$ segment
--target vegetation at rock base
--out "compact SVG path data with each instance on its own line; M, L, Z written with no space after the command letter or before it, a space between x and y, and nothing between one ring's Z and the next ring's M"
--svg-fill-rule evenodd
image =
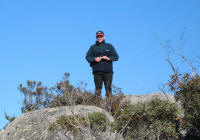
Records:
M176 139L178 138L178 134L176 131L177 122L178 116L178 112L177 108L175 104L170 103L166 100L155 99L151 101L151 102L143 104L139 104L131 106L125 109L117 116L116 115L115 121L113 125L113 128L118 132L122 133L125 138L130 139L145 139L149 138L156 139L160 138L161 139L168 139L166 138Z
M56 123L54 123L49 126L49 130L53 132L54 132L60 129L68 131L77 131L81 129L81 127L88 128L92 130L98 130L105 131L106 129L107 124L108 126L108 121L105 115L105 114L98 112L90 114L89 113L87 117L76 116L78 115L71 116L73 115L67 116L63 116L59 117L56 121Z

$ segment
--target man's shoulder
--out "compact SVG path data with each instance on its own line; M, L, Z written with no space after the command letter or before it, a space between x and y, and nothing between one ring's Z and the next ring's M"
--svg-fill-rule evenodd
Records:
M95 48L96 46L97 45L94 44L90 45L90 48Z
M110 43L106 42L105 45L111 47L112 47L114 46Z
M94 43L89 47L96 47L97 45L98 44Z

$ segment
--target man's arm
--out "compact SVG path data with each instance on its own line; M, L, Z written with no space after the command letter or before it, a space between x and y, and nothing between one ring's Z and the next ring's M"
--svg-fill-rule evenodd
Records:
M86 60L90 63L94 62L95 60L94 53L93 55L93 50L92 46L91 46L88 51L86 55Z
M111 52L110 61L118 61L119 57L114 47L111 45Z

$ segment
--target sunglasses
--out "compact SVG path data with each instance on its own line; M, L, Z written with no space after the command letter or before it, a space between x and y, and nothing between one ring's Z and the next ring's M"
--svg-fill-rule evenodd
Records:
M102 37L104 36L101 35L97 36L97 38L104 38Z

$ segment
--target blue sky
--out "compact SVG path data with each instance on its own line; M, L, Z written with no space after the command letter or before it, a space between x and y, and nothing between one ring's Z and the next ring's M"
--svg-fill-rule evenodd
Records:
M188 40L184 47L185 54L190 60L200 56L199 51L200 16L200 8L199 10L200 1L196 0L167 0L163 1L159 0L103 0L99 1L95 0L25 0L0 0L0 92L1 96L0 101L0 129L8 122L4 118L4 109L8 114L17 116L21 114L21 109L22 97L17 87L20 83L25 84L26 80L32 80L41 81L48 86L54 86L58 81L62 79L64 73L67 72L71 73L70 80L75 87L80 80L88 83L87 90L94 90L93 76L90 66L84 58L89 48L95 41L95 34L97 30L103 30L106 36L106 41L112 43L119 55L119 61L114 63L114 75L113 84L121 88L125 94L144 94L159 91L158 86L166 83L172 73L171 69L165 59L167 54L155 38L155 35L164 41L169 40L176 49L182 31L186 29L185 36ZM177 57L172 57L174 64L177 66L180 62ZM187 65L181 67L181 71L189 71Z

